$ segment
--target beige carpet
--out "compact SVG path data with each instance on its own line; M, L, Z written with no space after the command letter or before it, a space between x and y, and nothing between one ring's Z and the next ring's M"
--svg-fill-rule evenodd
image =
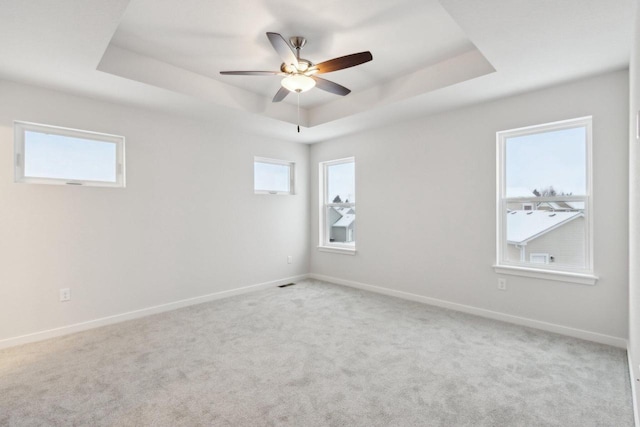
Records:
M286 288L276 288L196 306L55 339L0 351L0 425L7 426L356 426L633 426L633 421L626 355L623 350L325 283L308 281Z

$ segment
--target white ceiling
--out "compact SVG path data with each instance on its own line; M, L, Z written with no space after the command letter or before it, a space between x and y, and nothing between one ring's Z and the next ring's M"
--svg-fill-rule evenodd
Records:
M245 0L241 2L226 2L206 0L134 0L127 9L110 44L270 98L279 90L281 77L220 76L220 70L254 70L279 71L282 62L267 40L266 31L281 33L287 41L290 36L300 35L307 38L307 45L302 49L301 56L315 63L361 51L372 51L375 59L372 63L323 76L346 86L354 91L361 91L474 48L463 32L436 0L425 1L399 0L395 2L366 0L344 1L325 1L320 8L317 3L294 0L265 1L261 0ZM301 105L308 107L331 101L337 96L319 90L314 90L301 96ZM290 96L285 100L295 104L295 96ZM388 35L400 32L395 38Z
M121 103L137 105L201 119L217 118L250 132L292 141L313 142L385 124L629 66L632 0L394 0L330 0L319 3L288 0L246 0L239 2L216 0L29 0L6 0L0 3L0 78L37 85ZM271 99L280 86L278 77L220 76L220 70L277 70L280 62L264 34L268 31L280 32L285 38L299 34L309 39L301 56L316 62L369 49L375 58L372 62L322 76L348 87L354 92L343 98L315 89L301 95L303 133L295 133L296 96L288 96L287 102L272 104Z

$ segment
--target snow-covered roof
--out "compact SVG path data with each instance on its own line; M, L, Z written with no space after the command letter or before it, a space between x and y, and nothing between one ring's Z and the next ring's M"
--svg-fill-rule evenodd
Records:
M560 204L556 202L548 202L547 204L552 208L556 210L560 210L568 208L568 206L563 206Z
M583 213L574 211L564 212L553 212L542 210L527 211L523 210L513 210L507 213L507 242L513 244L522 244L534 239L566 223L583 216Z
M561 201L557 202L541 202L539 205L539 209L543 209L545 207L551 208L553 210L573 210L584 209L584 202L572 202Z
M353 223L355 219L355 214L345 214L337 221L332 225L335 227L347 227Z
M353 208L349 207L334 207L333 209L341 215L345 215L347 214L354 213Z
M524 187L508 187L506 192L508 197L534 197L535 195L532 190L530 190Z
M585 203L583 202L564 202L572 208L575 209L584 209L585 207Z

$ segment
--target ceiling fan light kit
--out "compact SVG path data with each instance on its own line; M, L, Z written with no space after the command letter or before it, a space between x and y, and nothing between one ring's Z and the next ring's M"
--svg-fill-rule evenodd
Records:
M304 37L296 36L290 38L288 43L279 33L267 32L267 37L275 50L283 61L280 67L280 71L221 71L221 75L257 75L261 76L270 75L284 76L281 82L282 87L275 95L272 102L281 102L289 92L302 93L315 87L340 96L347 96L351 91L345 87L331 81L317 77L316 74L327 73L355 66L372 60L373 58L369 51L344 56L315 64L308 60L300 58L300 51L307 41Z
M303 74L293 74L286 77L281 81L281 85L290 91L300 93L305 92L311 89L317 85L314 79L310 77Z

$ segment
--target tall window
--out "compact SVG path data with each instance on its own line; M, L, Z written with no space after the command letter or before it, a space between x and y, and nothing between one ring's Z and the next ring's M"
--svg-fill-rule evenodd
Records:
M254 192L258 194L294 194L294 163L287 161L255 157L254 162Z
M593 276L591 229L591 117L577 119L500 132L497 133L498 153L498 241L497 268L504 267L500 272L519 274L513 271L544 271L557 274L550 279L562 280L570 277Z
M29 183L62 184L98 186L124 187L124 137L87 131L22 122L14 122L15 140L15 181Z
M321 248L352 254L355 252L356 233L355 178L355 158L348 158L333 161L323 162L319 164L321 205L320 218L320 235L319 239Z

